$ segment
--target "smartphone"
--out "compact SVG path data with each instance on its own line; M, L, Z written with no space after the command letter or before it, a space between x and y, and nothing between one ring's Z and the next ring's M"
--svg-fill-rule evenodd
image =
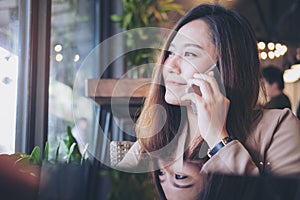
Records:
M214 73L214 76L218 84L220 90L223 95L226 96L226 93L224 85L221 78L221 75L219 70L218 63L215 64L206 71L204 73L206 74L210 72L211 71L215 72Z
M225 96L226 96L226 93L224 85L222 81L221 76L218 65L218 62L207 69L204 73L207 74L211 71L215 72L214 73L214 76L218 84L220 92ZM199 87L194 86L190 86L192 87L187 88L187 93L194 92L200 95L201 95L201 93ZM197 110L195 105L192 101L191 103L191 106L195 114L196 112L197 114Z

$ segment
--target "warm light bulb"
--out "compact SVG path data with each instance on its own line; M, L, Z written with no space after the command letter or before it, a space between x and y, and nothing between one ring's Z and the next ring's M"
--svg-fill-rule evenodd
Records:
M260 41L258 44L258 48L261 50L265 49L266 45L264 42Z
M59 53L60 54L57 54L55 58L57 62L61 62L63 59L63 55Z
M276 58L279 58L281 55L279 49L276 49L274 52Z
M287 69L286 71L285 69L283 76L284 82L288 83L292 83L298 81L300 77L300 70L292 69Z
M60 44L58 44L54 46L54 50L57 52L60 52L62 49L62 45Z
M268 45L268 49L270 50L274 50L275 46L276 45L272 42L269 42Z
M287 49L287 46L283 45L282 45L277 49L281 56L282 56L286 53Z
M291 66L291 69L295 69L300 70L300 64L295 64Z
M284 54L283 52L284 55L286 53L288 49L286 45L282 45L283 50Z
M275 55L273 51L269 51L271 52L268 52L268 56L270 59L274 59Z
M282 45L280 43L276 43L275 47L276 49L280 49Z
M260 55L260 56L264 61L267 57L267 53L265 52L261 52Z
M78 62L80 58L81 57L77 54L75 55L73 60L75 61L73 62Z

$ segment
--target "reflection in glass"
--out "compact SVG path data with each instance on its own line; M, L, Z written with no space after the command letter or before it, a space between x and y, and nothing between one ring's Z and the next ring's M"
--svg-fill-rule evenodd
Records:
M82 149L85 145L87 135L80 137L77 130L81 129L81 123L82 119L86 120L86 126L84 131L80 131L80 133L90 133L90 122L93 118L92 107L84 107L80 105L88 100L84 98L84 83L82 83L82 87L80 91L80 99L73 95L73 83L76 77L77 72L84 59L90 52L93 48L94 44L94 18L93 14L94 0L52 0L51 29L51 46L49 94L49 121L48 125L49 159L55 158L55 152L58 146L60 146L60 151L59 159L64 159L64 155L66 154L65 147L63 140L67 137L67 126L71 126L76 134L75 138L82 141L77 141ZM73 98L79 100L73 103Z

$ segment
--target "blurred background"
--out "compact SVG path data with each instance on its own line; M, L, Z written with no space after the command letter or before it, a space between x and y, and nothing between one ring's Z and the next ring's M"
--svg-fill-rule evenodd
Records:
M71 125L76 133L83 134L83 142L94 141L95 137L95 124L104 116L99 116L99 106L90 98L85 96L85 87L84 83L76 88L76 93L74 93L74 84L77 74L85 59L98 44L110 37L123 31L126 27L120 26L118 16L113 20L112 15L122 16L126 14L121 0L25 0L0 0L0 103L0 153L25 152L30 152L35 145L44 146L46 140L50 143L53 151L59 145L66 135L66 126ZM292 102L292 111L296 111L300 97L299 65L300 57L300 0L217 0L213 1L193 0L175 0L171 10L162 11L161 21L156 24L149 24L168 28L172 27L181 15L199 3L216 3L236 10L246 17L254 28L258 41L259 56L262 68L271 64L285 72L286 93ZM90 68L85 68L86 78L101 78L96 75L102 73L102 78L120 78L129 68L124 58L120 57L113 62L110 67L104 70L100 62L96 60L92 63ZM133 73L131 78L149 78L151 73L143 71L143 73ZM139 0L140 5L146 5L146 1ZM156 2L163 4L166 0ZM138 10L131 10L134 14ZM99 59L106 59L105 55Z

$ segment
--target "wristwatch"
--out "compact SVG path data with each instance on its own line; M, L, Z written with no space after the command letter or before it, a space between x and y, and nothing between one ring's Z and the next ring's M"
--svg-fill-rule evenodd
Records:
M210 159L213 155L214 155L222 148L232 141L233 139L233 138L228 136L228 137L223 138L219 143L214 146L211 150L209 149L207 154Z

